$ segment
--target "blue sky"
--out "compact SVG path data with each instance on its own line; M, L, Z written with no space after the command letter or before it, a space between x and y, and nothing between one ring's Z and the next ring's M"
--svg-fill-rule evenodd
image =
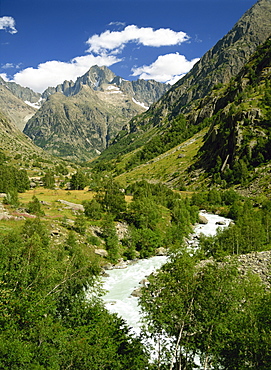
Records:
M197 60L231 29L241 16L254 4L257 0L0 0L0 73L2 77L41 92L48 86L54 86L66 80L74 80L85 73L93 65L106 65L117 75L130 80L141 78L173 83L189 71Z

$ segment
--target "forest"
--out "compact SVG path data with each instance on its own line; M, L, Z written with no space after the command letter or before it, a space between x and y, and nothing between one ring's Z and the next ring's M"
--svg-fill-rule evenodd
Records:
M26 204L26 211L36 217L25 220L21 227L2 234L0 238L0 279L1 283L0 308L1 331L0 338L0 369L7 369L158 369L228 369L270 369L270 360L271 299L269 285L251 272L241 273L236 258L239 254L270 250L271 212L271 201L265 200L258 204L231 189L220 191L215 189L191 194L173 191L161 184L151 184L144 180L134 183L123 189L111 178L104 179L92 178L78 170L71 179L71 193L86 186L95 187L94 195L91 199L82 201L84 212L77 214L73 225L68 225L65 219L61 221L67 232L65 239L59 243L53 243L45 216L44 207L36 195ZM120 259L133 260L154 256L158 247L163 247L168 252L168 261L158 273L150 276L148 286L143 289L140 301L144 319L144 329L141 336L135 336L125 322L115 314L110 314L103 306L102 298L101 271L104 262L117 263ZM203 208L234 219L231 226L212 237L201 237L199 247L192 253L187 252L185 241L198 219L198 211ZM21 189L14 186L3 201L11 207L19 207L13 202ZM126 223L128 230L126 237L120 240L116 231L116 222ZM90 244L105 248L107 255L105 262L95 254ZM89 225L99 225L101 232L99 237L90 235ZM153 360L153 347L145 342L148 336L154 341L156 354ZM52 186L49 174L43 179L48 187Z

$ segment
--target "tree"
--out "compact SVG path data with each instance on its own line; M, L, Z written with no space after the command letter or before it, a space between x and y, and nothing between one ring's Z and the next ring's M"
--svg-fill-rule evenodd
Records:
M118 261L119 255L119 244L115 226L114 222L114 218L115 217L110 214L106 214L103 220L102 221L102 235L105 241L105 245L108 252L108 257L111 262L115 263Z
M158 221L159 221L161 217L161 213L158 208L156 203L150 198L139 198L141 199L137 199L131 203L129 207L131 220L133 224L134 224L136 228L148 228L154 230Z
M148 287L144 288L142 297L140 301L150 333L160 344L162 351L157 357L159 362L165 364L171 369L189 369L194 367L195 354L198 354L203 369L219 368L241 370L248 368L258 369L259 364L263 362L266 364L265 357L270 355L270 335L271 324L265 319L266 326L264 330L260 320L262 314L260 309L263 299L270 297L270 293L266 293L264 286L258 277L249 273L241 277L235 262L223 261L223 263L214 261L203 264L196 264L196 259L186 254L179 252L161 269L159 273L150 277ZM164 347L161 338L169 339ZM270 313L265 305L264 311Z
M28 203L28 212L34 214L38 216L43 216L45 214L41 207L41 205L38 199L35 195L33 195L32 199L33 200Z
M140 252L140 257L142 258L146 258L154 255L155 254L155 250L163 245L161 235L160 237L159 233L147 228L137 229L133 228L131 233L132 245L133 245L132 249L134 249Z
M81 171L77 171L76 173L72 175L70 182L71 191L72 190L82 190L87 186L88 180L85 174L84 175Z
M123 320L105 310L100 299L100 288L97 278L100 270L90 249L84 249L71 233L63 244L50 244L49 237L45 243L44 234L47 228L37 219L26 222L21 232L14 232L0 237L0 369L48 369L57 370L61 369L86 370L114 369L118 370L127 369L137 370L148 368L148 359L142 344L138 338L134 338ZM86 295L87 288L92 291L87 299Z
M55 181L53 172L51 171L50 171L46 173L45 174L42 178L43 183L45 188L52 189L53 189L55 185Z
M87 217L95 220L99 220L101 218L102 214L102 206L100 202L98 202L95 198L90 201L83 201L82 203L84 207L84 212L86 216Z
M74 225L74 230L79 233L79 234L84 235L86 231L86 221L85 217L82 213L78 213L80 214L77 214Z
M15 208L19 206L20 203L19 202L18 194L17 190L11 190L11 191L7 193L3 200L4 205L5 204L8 204Z
M121 190L118 184L117 184L111 179L106 182L106 183L104 187L104 194L103 198L101 202L105 210L106 211L117 216L118 216L123 212L126 210L126 205L125 196L123 192Z

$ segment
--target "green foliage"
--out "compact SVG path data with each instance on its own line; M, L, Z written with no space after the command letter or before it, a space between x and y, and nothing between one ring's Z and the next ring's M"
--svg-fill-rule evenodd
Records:
M0 152L0 165L2 165L7 159L6 155L5 154L1 149Z
M202 257L207 258L213 257L218 259L228 255L236 255L248 253L255 251L262 251L270 248L270 227L271 213L267 206L262 209L255 210L249 200L244 201L246 202L234 201L229 210L229 216L236 220L234 224L223 230L218 231L216 235L212 237L208 236L202 236L200 239L200 252Z
M158 232L148 228L140 228L138 229L133 229L131 236L132 243L133 245L132 250L137 250L140 254L140 258L146 258L154 255L155 254L155 250L160 247L163 246L163 242L161 236Z
M14 167L5 165L3 164L4 165L0 165L0 192L4 192L7 193L11 191L15 190L19 192L23 192L28 189L29 189L30 184L29 179L25 170L18 170Z
M224 190L223 191L213 188L208 191L202 192L194 192L191 198L191 204L196 206L201 209L212 210L218 209L220 207L238 204L242 198L237 192L232 189ZM229 213L228 216L233 219L237 218L233 214Z
M92 244L93 245L99 246L101 243L100 239L96 236L94 235L88 235L87 238L88 243Z
M99 298L100 290L96 277L100 272L95 259L89 249L85 249L77 241L74 233L70 233L64 244L50 244L46 228L38 219L26 221L21 232L13 233L0 237L0 323L1 327L0 340L0 369L7 369L78 369L87 370L114 369L118 370L127 369L137 370L147 368L148 361L143 347L138 338L133 337L125 323L115 315L109 314L103 307ZM91 289L91 295L86 299L86 289Z
M246 187L252 180L255 175L255 167L266 165L271 160L270 143L270 124L271 112L270 103L271 101L270 76L267 72L271 64L270 37L266 42L260 46L249 62L245 65L240 73L235 77L231 81L220 94L218 92L219 100L219 110L215 112L209 120L212 128L206 136L204 145L200 150L196 167L202 167L212 176L214 184L221 184L224 188L239 184Z
M19 206L19 202L18 193L16 190L12 190L8 192L4 198L3 201L4 204L8 204L15 208L17 208Z
M111 179L109 179L104 185L102 192L103 194L103 198L101 199L101 203L103 206L104 210L113 214L116 216L120 216L120 214L126 210L126 204L125 197L124 193L117 183L116 183Z
M142 148L142 149L136 152L129 161L126 166L126 170L127 170L152 159L174 147L183 142L206 126L208 124L207 121L203 121L200 125L192 125L186 120L184 115L180 114L177 118L171 120L169 125L163 131L158 133L149 140Z
M51 171L48 172L43 176L41 180L43 181L44 187L49 189L53 189L55 185L54 173Z
M144 197L144 198L135 200L131 203L129 208L130 214L130 222L137 228L147 228L153 230L155 229L156 225L160 219L161 213L159 209L153 199Z
M78 213L80 214L77 214L74 224L74 230L82 235L84 235L86 231L86 221L85 217L82 213Z
M160 352L157 356L156 364L157 368L195 368L195 354L199 356L201 368L208 369L215 368L234 369L259 368L268 369L267 361L270 357L270 330L270 313L267 303L270 299L270 293L265 290L263 285L257 277L250 274L240 277L237 266L234 262L220 263L213 261L200 266L195 259L184 252L176 255L156 274L149 277L150 284L144 289L140 302L148 325L147 329L155 341ZM265 318L265 328L261 321L262 314L268 311L269 319ZM173 340L169 341L165 336L169 336ZM265 309L261 309L263 301Z
M174 248L179 247L183 242L183 237L187 235L191 232L191 225L197 221L198 217L198 208L190 204L189 199L182 199L180 195L174 192L162 184L151 184L145 181L140 181L130 185L126 190L127 193L133 195L133 201L129 205L126 213L125 220L130 225L131 229L129 247L132 252L135 250L139 252L141 257L153 255L158 247Z
M83 172L79 171L72 175L70 182L70 186L71 190L82 190L86 187L88 183L88 179L86 175Z
M105 245L108 252L108 257L111 262L115 263L118 261L119 255L119 250L118 239L114 222L114 218L115 217L110 214L106 214L103 220L102 221L102 235L105 241Z
M58 164L55 168L55 170L56 174L67 175L68 175L69 171L68 171L67 167L64 166L64 164L60 164L62 163Z
M91 219L98 220L101 218L102 214L102 206L100 202L98 202L95 198L90 201L83 201L82 203L84 207L84 210L85 216Z
M45 214L41 207L41 205L38 199L35 195L33 195L32 199L33 200L28 203L27 208L28 212L34 214L38 216L43 216Z

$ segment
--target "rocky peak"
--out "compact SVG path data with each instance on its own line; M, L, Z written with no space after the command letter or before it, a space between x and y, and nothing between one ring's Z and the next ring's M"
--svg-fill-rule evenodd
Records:
M171 86L151 80L149 81L142 80L132 81L128 81L119 76L117 76L108 68L104 66L100 67L96 65L90 68L89 71L82 76L77 78L76 82L70 81L65 81L61 84L54 87L47 88L41 96L46 99L51 95L57 92L61 92L67 96L72 96L77 94L82 90L83 86L87 86L96 91L104 91L111 85L120 89L125 94L134 99L135 103L141 104L146 109L153 103L157 101L169 88Z
M23 87L18 84L14 82L9 82L0 77L0 85L2 85L6 87L13 95L22 100L25 102L34 104L39 102L41 97L41 94L35 92L29 88L27 87Z

